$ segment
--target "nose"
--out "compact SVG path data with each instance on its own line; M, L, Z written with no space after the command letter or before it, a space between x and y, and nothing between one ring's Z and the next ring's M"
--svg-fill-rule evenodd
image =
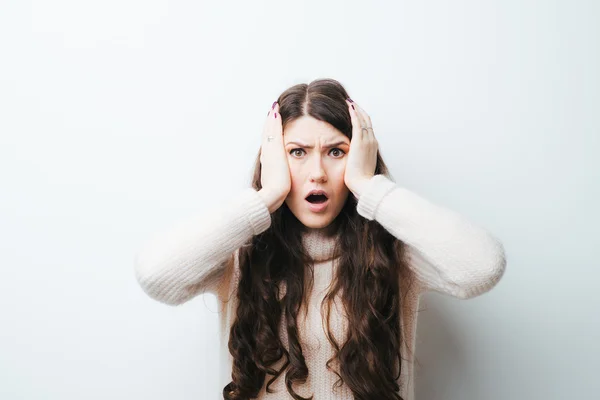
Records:
M327 180L327 176L325 171L322 165L321 157L316 157L316 161L314 163L309 176L310 176L310 181L313 182L326 182Z

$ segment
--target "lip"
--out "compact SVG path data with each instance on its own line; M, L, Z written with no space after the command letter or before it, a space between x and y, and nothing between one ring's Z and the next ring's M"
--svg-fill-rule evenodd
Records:
M314 189L310 191L309 191L305 198L313 194L320 195L320 194L324 195L328 198L329 197L327 192L325 190L321 189Z
M311 211L316 212L321 212L325 210L329 203L329 199L328 198L325 202L316 204L314 204L307 201L309 200L304 200L308 203L308 207Z

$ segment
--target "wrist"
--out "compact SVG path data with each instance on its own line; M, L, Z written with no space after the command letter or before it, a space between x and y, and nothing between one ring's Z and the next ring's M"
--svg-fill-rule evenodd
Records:
M364 192L364 188L369 181L369 179L362 179L354 183L353 183L351 188L350 189L350 190L358 200L360 197L363 193Z
M265 188L261 188L258 192L258 193L263 200L269 211L269 213L273 213L280 205L280 201L278 197L279 196L274 195L270 190Z

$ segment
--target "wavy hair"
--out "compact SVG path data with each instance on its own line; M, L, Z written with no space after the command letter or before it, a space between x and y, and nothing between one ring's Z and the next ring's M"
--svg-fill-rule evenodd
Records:
M340 234L335 246L340 255L338 267L329 290L320 306L329 341L335 350L335 355L326 362L326 367L338 376L335 386L347 385L357 400L402 400L397 381L402 370L401 293L401 282L412 282L413 277L404 260L404 243L396 239L377 222L368 220L356 213L357 199L350 193L342 210L328 228L331 233ZM236 320L231 326L228 347L233 358L232 381L223 388L224 399L238 400L256 398L263 387L267 375L271 376L266 387L267 392L272 393L270 386L285 370L285 384L290 395L296 400L308 400L296 393L293 388L294 383L305 383L309 373L298 336L297 316L310 289L305 289L305 269L314 267L302 244L302 233L306 228L293 214L284 202L273 214L270 228L258 235L240 249L239 258L240 277L236 295L238 302ZM278 97L283 127L294 119L307 115L330 124L351 139L352 135L352 124L345 100L349 95L338 81L331 79L320 79L307 84L300 84L290 87ZM343 343L338 343L331 332L329 322L332 302L338 293L348 322L348 333ZM252 185L257 190L261 189L260 149L255 162ZM375 174L389 175L386 165L378 152ZM288 339L289 351L282 344L279 330L282 316ZM283 358L285 362L278 370L274 365ZM279 296L282 283L286 288L284 296ZM339 371L332 367L333 361L339 366ZM312 288L312 279L307 286Z

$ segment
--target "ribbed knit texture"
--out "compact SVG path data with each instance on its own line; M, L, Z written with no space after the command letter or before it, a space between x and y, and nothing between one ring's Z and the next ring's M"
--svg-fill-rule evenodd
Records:
M418 280L402 303L403 355L405 359L400 379L401 395L406 400L414 400L414 368L415 336L420 293L428 289L462 299L467 299L487 292L498 282L505 272L506 260L504 248L501 242L483 228L475 225L456 212L431 202L413 192L399 186L383 175L375 175L364 188L357 205L357 212L366 219L375 220L397 238L407 244L409 266ZM239 276L238 250L247 240L270 227L271 219L267 206L254 188L245 188L233 201L210 210L202 210L197 214L154 236L135 255L135 277L144 291L151 297L161 302L172 305L181 304L204 292L215 293L219 304L220 330L220 390L231 381L232 359L227 347L230 327L234 320L237 307L236 293ZM309 296L308 313L302 308L298 319L299 337L309 372L306 384L295 386L296 392L305 397L313 395L315 400L354 399L346 384L334 390L333 385L339 377L326 369L325 362L334 355L334 351L326 337L321 318L320 304L335 273L339 254L333 254L336 237L327 236L325 228L308 230L303 236L303 244L315 262L313 287ZM340 343L347 331L346 319L338 298L331 312L331 331ZM284 377L280 376L271 386L275 393L266 393L264 385L258 399L292 399L285 388ZM282 344L288 349L286 330L280 328ZM206 399L222 399L219 393L207 394Z
M313 261L327 261L340 255L338 254L334 254L334 248L337 237L327 233L326 228L319 229L310 229L302 236L302 240L304 247Z

